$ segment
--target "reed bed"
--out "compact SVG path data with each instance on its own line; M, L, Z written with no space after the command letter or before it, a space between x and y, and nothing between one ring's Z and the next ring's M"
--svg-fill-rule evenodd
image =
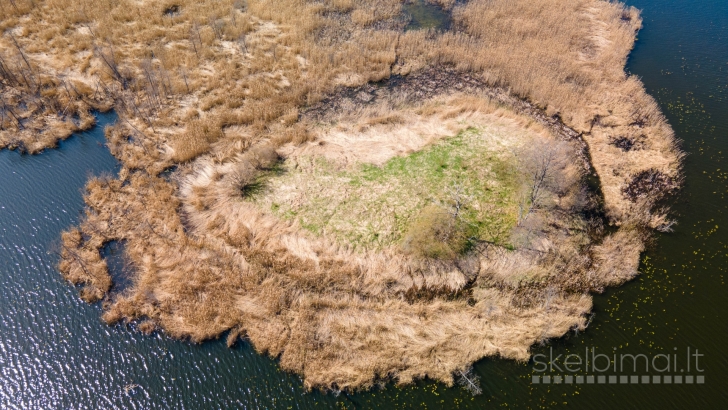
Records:
M261 352L279 358L282 368L301 374L308 388L361 390L390 379L403 384L426 376L452 384L454 375L485 355L527 360L531 345L585 326L592 293L633 278L650 228L669 229L670 221L656 203L679 186L682 154L668 124L638 79L625 74L624 66L641 24L638 10L613 2L594 0L436 1L452 13L452 30L403 31L407 23L399 0L275 0L166 1L14 0L0 3L0 98L0 147L37 152L94 123L91 111L115 108L120 120L106 131L109 148L124 166L117 178L91 178L86 188L86 217L62 236L60 269L68 280L84 285L81 295L87 301L103 300L105 321L136 320L144 333L160 328L172 336L200 341L227 334L229 344L244 336ZM275 159L309 146L323 151L337 120L354 137L374 128L393 135L405 135L414 115L445 121L462 116L486 118L498 109L523 129L547 124L538 151L517 152L539 163L563 162L554 175L571 175L563 187L547 182L546 199L531 194L523 204L513 236L515 249L482 242L469 253L441 260L414 255L392 248L361 253L260 210L240 192ZM111 240L124 240L135 283L122 294L116 294L99 250ZM588 158L601 182L606 221L620 228L605 239L601 219L583 219L581 210L601 211L582 191L580 158ZM378 91L337 98L382 80L421 74L422 85L407 97L386 96L384 105L376 105ZM425 77L435 67L454 73L445 87ZM350 150L356 158L388 156L371 148ZM311 109L336 102L338 110L312 116ZM539 173L524 166L521 170L531 177ZM161 174L176 166L170 177Z

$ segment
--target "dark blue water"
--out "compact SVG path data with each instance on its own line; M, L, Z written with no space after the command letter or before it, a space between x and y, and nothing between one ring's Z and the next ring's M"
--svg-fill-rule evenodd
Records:
M0 408L22 409L171 408L195 408L243 405L248 408L278 408L318 402L321 395L304 395L298 378L280 372L272 360L258 355L247 345L229 349L220 341L197 345L170 340L161 336L143 336L124 325L109 327L100 321L100 305L89 305L79 300L77 290L63 281L55 266L58 259L54 253L61 231L78 222L83 210L82 192L89 175L116 174L118 165L104 145L103 127L116 119L113 114L99 114L97 127L60 143L60 147L33 157L7 151L0 152ZM117 272L124 267L119 257L120 246L113 245L105 253L111 260L111 267Z
M101 306L81 303L74 288L63 281L55 268L57 257L52 253L61 231L77 222L83 209L82 190L88 176L116 172L117 165L104 146L102 126L115 118L110 114L100 114L98 127L61 143L59 148L33 157L0 151L0 408L76 409L89 408L399 408L544 408L613 409L728 408L728 379L726 270L728 258L728 219L726 215L728 178L728 0L636 0L630 3L642 9L645 25L628 65L629 72L641 76L650 93L656 97L689 155L686 162L686 186L674 205L679 223L674 233L660 236L644 257L641 276L630 284L595 298L595 318L587 331L534 349L534 353L559 354L582 352L587 347L602 351L652 355L690 347L703 353L704 385L533 385L534 364L491 359L480 361L475 370L482 378L483 394L474 398L464 390L426 382L400 389L395 387L350 396L303 392L299 377L281 372L273 360L256 354L247 344L228 349L222 340L196 345L168 339L162 335L144 336L123 325L108 327L100 321ZM106 250L117 269L121 268L120 246Z
M405 30L433 29L438 30L447 30L451 23L451 17L449 12L444 10L436 4L431 4L424 0L414 0L403 5L403 11L411 19Z

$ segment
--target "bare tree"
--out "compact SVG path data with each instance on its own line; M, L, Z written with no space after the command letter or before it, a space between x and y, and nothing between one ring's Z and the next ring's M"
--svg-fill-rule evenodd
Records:
M21 121L16 115L13 111L12 108L5 103L4 99L0 100L2 104L2 113L7 112L12 116L16 123L18 128L20 130L24 129L23 125Z
M245 34L241 34L238 41L239 41L241 47L241 51L245 54L249 53L248 52L246 41L246 36Z
M463 370L458 370L455 372L458 377L457 383L474 396L482 394L482 389L480 385L480 376L474 373L472 366L470 366Z
M470 202L471 198L469 196L465 195L463 186L458 183L454 183L447 191L451 204L449 212L455 220L461 219L461 212L466 205L466 201Z
M189 39L193 47L193 49L197 57L199 58L199 53L198 48L196 42L196 38L194 30L194 25L193 28L190 28L189 37Z
M85 7L82 7L80 11L79 10L79 14L82 18L80 22L81 25L85 27L89 30L89 32L95 41L96 37L95 33L88 22L94 21L88 16Z
M113 46L109 46L105 48L98 46L94 46L94 52L102 61L107 67L111 72L112 76L121 84L123 89L126 89L128 85L126 78L122 74L119 67L114 51Z
M190 91L188 81L188 79L187 72L185 67L180 67L179 69L179 73L185 83L186 91L189 95Z
M221 40L223 39L223 33L225 25L225 21L223 19L219 19L215 16L210 16L208 20L209 25L212 29L214 33L216 39Z
M36 79L36 74L25 53L20 45L12 34L8 34L11 40L24 64L27 69L23 67L23 63L16 63L16 69L18 73L22 78L28 90L40 94L40 83Z
M158 71L161 81L162 86L167 97L167 98L171 98L174 94L170 77L169 71L165 69L163 65L159 66Z
M202 41L199 26L197 22L195 21L190 29L190 40L193 46L196 55L199 59L199 52L202 47Z
M151 60L148 58L142 61L141 67L148 84L148 93L153 100L157 107L160 107L162 104L162 99L161 92L163 91L160 85Z
M531 145L521 155L521 161L524 166L528 180L527 191L519 205L518 225L522 225L531 214L545 205L545 200L560 186L560 171L565 165L567 146L563 143L559 143L548 141L541 141Z
M0 54L0 78L5 79L10 85L14 85L19 83L16 76L15 76L7 62L3 58Z

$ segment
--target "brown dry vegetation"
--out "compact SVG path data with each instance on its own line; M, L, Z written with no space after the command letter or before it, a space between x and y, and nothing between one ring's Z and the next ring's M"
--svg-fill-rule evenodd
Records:
M638 79L625 75L623 67L641 23L638 11L617 3L595 0L439 1L452 9L453 31L406 31L399 0L321 0L121 1L16 0L0 3L0 98L0 146L36 152L92 124L90 110L115 108L121 119L107 133L109 147L124 167L117 178L93 179L87 184L85 221L63 235L61 270L70 281L84 285L81 296L88 301L104 299L105 321L143 319L145 332L159 327L173 336L202 341L229 331L229 343L244 335L261 352L280 358L282 368L302 374L307 388L366 388L385 378L404 384L425 376L451 383L454 372L487 355L527 360L531 344L583 327L592 302L589 293L634 277L648 227L666 226L665 214L653 209L657 200L680 185L680 154L670 127ZM515 251L483 242L473 252L451 260L424 259L392 250L362 254L302 232L299 228L262 212L242 198L240 190L272 159L270 147L280 151L318 139L329 116L307 115L308 110L343 93L395 75L417 75L435 67L447 69L457 81L441 88L424 80L418 92L428 98L464 87L510 106L521 118L550 126L555 135L571 135L571 149L554 149L560 157L585 145L602 187L606 215L620 230L601 239L599 226L577 216L567 199L536 210L524 204L526 217L514 234L523 240ZM134 270L134 285L122 294L107 298L112 283L98 249L110 240L125 240L127 257ZM396 100L371 126L401 127ZM368 105L368 96L343 101L358 107ZM158 175L173 164L179 167L169 180Z

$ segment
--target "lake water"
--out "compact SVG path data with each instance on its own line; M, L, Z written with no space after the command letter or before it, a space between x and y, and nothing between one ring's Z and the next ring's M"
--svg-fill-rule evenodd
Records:
M533 349L535 353L562 355L573 353L583 356L585 348L595 348L599 353L660 354L697 348L702 355L700 365L705 384L656 385L630 384L533 385L534 362L522 364L489 358L476 364L484 392L475 398L462 389L426 382L400 389L390 385L387 389L348 396L304 392L299 377L279 371L274 360L256 354L246 343L229 350L221 340L197 345L171 340L162 335L142 336L121 325L108 328L100 319L100 306L81 303L75 289L60 279L53 250L61 231L77 222L83 207L81 190L89 175L117 172L117 164L104 147L102 125L114 120L113 114L100 114L98 127L61 143L59 148L34 156L22 156L15 152L0 152L0 408L211 408L232 407L269 409L274 408L548 408L609 409L728 408L728 381L726 269L728 258L728 217L726 213L728 181L728 2L721 0L634 0L630 4L643 9L645 24L628 65L629 71L642 77L650 93L656 97L689 154L686 161L686 184L674 207L679 223L674 233L660 236L645 256L639 279L595 298L595 316L589 330ZM682 361L672 374L685 370ZM119 249L109 249L108 254L114 258Z
M403 5L403 12L410 17L410 21L405 30L431 29L440 30L447 30L450 25L450 13L444 10L435 4L431 4L423 0L412 0L411 2Z

